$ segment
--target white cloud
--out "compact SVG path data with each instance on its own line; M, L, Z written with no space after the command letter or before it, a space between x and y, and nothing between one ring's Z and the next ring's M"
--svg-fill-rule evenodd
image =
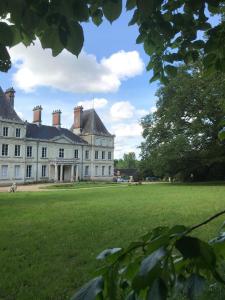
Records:
M150 113L152 113L156 112L157 108L154 106L150 108Z
M87 100L81 101L77 103L78 106L82 105L84 109L92 109L90 108L100 109L106 106L108 102L108 100L104 98L93 98L93 100Z
M119 123L115 125L112 126L112 130L114 134L118 137L132 137L141 136L142 132L142 127L136 122L128 124L124 123Z
M56 57L52 57L51 50L47 49L43 50L38 41L36 44L27 48L24 45L20 44L10 49L10 54L17 70L13 77L15 85L28 93L40 86L52 87L64 91L83 93L88 92L114 92L118 90L121 84L121 81L135 76L141 74L144 68L144 65L137 51L126 52L122 51L113 54L107 58L103 58L99 63L94 55L88 54L83 51L77 58L66 50Z
M135 111L135 107L128 101L119 101L121 102L117 102L111 106L110 113L110 115L113 121L124 120L124 119L128 119L133 117Z

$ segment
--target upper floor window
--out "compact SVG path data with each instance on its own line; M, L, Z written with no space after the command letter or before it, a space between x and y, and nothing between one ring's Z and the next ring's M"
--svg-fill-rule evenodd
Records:
M86 150L85 153L85 159L89 159L89 150Z
M46 177L47 175L47 166L46 165L42 165L42 177Z
M21 146L19 145L15 145L15 153L14 153L16 157L19 157L21 152Z
M2 165L1 168L1 174L2 178L7 178L8 174L8 165Z
M77 159L79 158L79 154L78 149L75 149L74 154L74 158Z
M98 159L98 151L95 151L95 159Z
M29 157L32 157L32 146L27 146L27 155L25 156Z
M8 144L2 144L2 156L8 156Z
M32 174L32 165L27 165L26 170L26 176L27 178L31 178Z
M7 137L8 135L8 127L3 127L3 136Z
M59 156L60 158L64 158L64 150L65 149L61 148L59 150Z
M105 151L102 151L102 159L105 159Z
M111 152L108 152L108 159L111 160L112 158Z
M19 137L21 136L21 129L20 128L16 128L16 137L20 138Z
M42 147L42 152L41 156L42 158L46 158L47 156L47 147Z

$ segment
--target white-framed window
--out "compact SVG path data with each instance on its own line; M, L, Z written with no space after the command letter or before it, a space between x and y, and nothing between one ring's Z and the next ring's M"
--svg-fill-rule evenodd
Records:
M32 165L27 165L26 168L26 176L27 178L31 178L32 174Z
M95 154L95 159L98 159L98 151L96 149Z
M111 175L112 170L112 167L110 165L108 168L108 175L111 176L112 174Z
M47 156L47 147L42 147L42 151L41 156L42 158L46 158Z
M105 166L102 166L102 176L105 176Z
M85 176L88 176L89 174L89 166L85 166Z
M102 158L104 161L105 157L105 151L102 151Z
M42 176L43 177L47 177L47 166L46 165L42 165L42 174L41 172Z
M78 149L75 149L74 154L74 158L77 159L79 158L79 153Z
M20 172L21 168L20 170L20 165L15 165L14 168L14 177L16 178L20 178Z
M2 144L2 156L8 156L8 144Z
M59 150L59 156L60 158L64 158L64 150L65 149L61 148Z
M111 160L112 158L112 153L110 152L108 152L108 160Z
M21 129L20 128L16 128L16 136L18 139L21 135Z
M85 153L85 159L89 159L89 150L86 150Z
M8 135L8 127L3 127L3 136L7 137Z
M14 154L16 157L20 157L21 151L21 145L15 145L15 150Z
M2 165L1 168L1 177L3 178L7 178L8 176L8 165Z
M27 151L26 156L28 157L32 157L32 146L27 146Z
M95 166L95 176L98 176L98 166Z

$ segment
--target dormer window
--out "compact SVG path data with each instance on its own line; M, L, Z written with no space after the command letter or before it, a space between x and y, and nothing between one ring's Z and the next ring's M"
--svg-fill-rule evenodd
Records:
M8 127L3 127L3 136L7 137L8 135Z

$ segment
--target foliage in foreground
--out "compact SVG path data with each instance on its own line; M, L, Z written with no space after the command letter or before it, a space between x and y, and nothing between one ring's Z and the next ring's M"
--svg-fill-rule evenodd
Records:
M179 297L186 296L190 299L197 299L209 285L215 282L225 284L225 279L222 275L225 252L225 225L223 225L217 237L210 241L206 242L196 237L190 236L193 231L225 213L224 210L203 222L190 228L180 225L176 225L171 228L167 227L158 227L141 237L139 241L131 243L126 249L118 248L107 249L98 255L97 259L104 260L105 264L97 273L97 276L80 289L71 300L80 300L105 299L114 300L118 299L135 300L147 299L151 300L175 299L179 294Z
M145 51L151 58L146 70L154 69L152 80L165 80L167 75L176 75L174 63L181 62L188 63L197 60L200 50L204 56L204 65L208 71L217 70L225 71L224 59L225 57L223 45L225 32L224 11L225 0L176 0L126 0L126 9L133 12L129 25L137 25L139 29L139 35L135 43L142 43ZM78 56L83 46L84 38L82 23L92 21L96 26L100 25L105 17L111 23L121 15L123 5L122 0L42 0L0 0L0 71L6 72L12 66L8 48L21 42L26 46L31 45L38 36L43 48L51 48L54 57L58 54L65 49ZM217 21L211 22L210 16L217 16ZM3 22L6 17L9 23Z

